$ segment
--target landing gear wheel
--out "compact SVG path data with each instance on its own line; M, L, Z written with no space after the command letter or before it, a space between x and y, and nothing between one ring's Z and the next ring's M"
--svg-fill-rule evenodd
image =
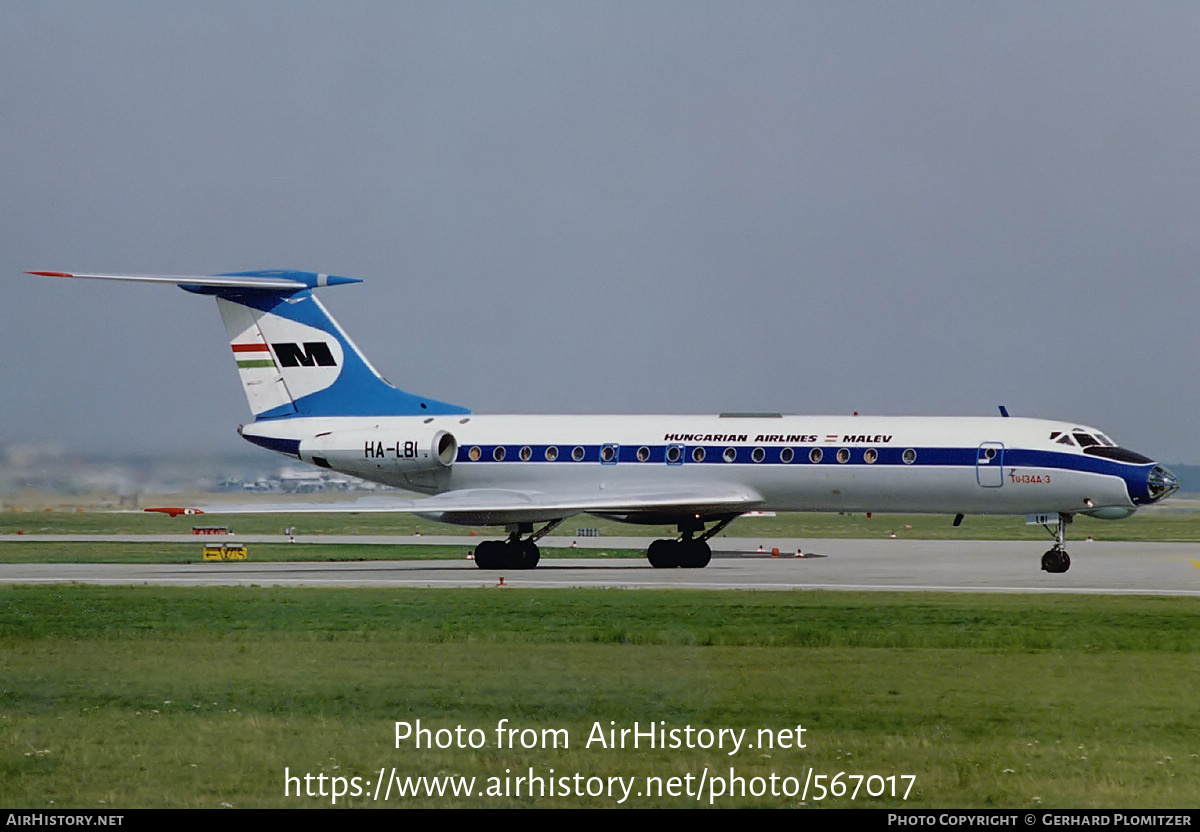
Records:
M511 550L512 568L521 569L532 569L536 567L540 559L540 551L536 544L528 540L510 542L507 547Z
M679 549L680 545L678 541L665 539L659 539L652 542L647 551L647 556L652 568L673 568L680 565Z
M1065 573L1070 567L1070 560L1069 556L1065 550L1057 549L1051 549L1044 554L1042 560L1042 570L1051 573Z
M522 570L535 568L540 560L540 551L536 541L562 523L562 519L552 520L535 534L531 523L510 524L508 528L509 536L507 540L490 540L479 543L476 547L474 556L477 567L483 569L503 569Z
M691 517L678 520L677 527L680 533L680 539L659 539L650 544L647 550L647 559L653 568L703 568L711 562L712 552L707 541L728 526L738 515L720 516L708 519L718 521L711 529L705 530L705 521L697 514Z
M705 540L685 540L680 544L681 554L679 565L686 568L703 568L711 561L711 548Z
M489 540L477 544L475 551L475 563L478 568L491 570L498 569L534 569L540 560L540 551L536 544L528 540L507 541Z
M477 544L475 551L475 565L481 569L496 569L503 568L507 548L505 542L496 540L486 540Z
M711 561L711 548L705 540L689 539L682 540L655 540L647 550L647 556L651 565L656 568L703 568Z

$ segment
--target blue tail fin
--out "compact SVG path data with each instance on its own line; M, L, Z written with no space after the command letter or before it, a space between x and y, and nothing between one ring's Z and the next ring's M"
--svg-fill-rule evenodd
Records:
M232 287L181 283L189 291L215 295L251 410L260 419L300 416L442 415L471 413L465 408L405 392L385 381L311 292L314 287L359 281L310 273L273 271L229 274L219 278L248 278L247 284ZM252 282L263 279L296 281L296 289L259 288Z

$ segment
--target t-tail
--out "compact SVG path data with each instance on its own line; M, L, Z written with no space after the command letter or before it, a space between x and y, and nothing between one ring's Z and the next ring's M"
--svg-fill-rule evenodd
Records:
M30 272L47 276L175 284L190 292L215 296L251 411L257 419L317 416L399 416L469 414L469 409L403 391L385 381L313 294L315 288L362 282L358 279L298 271L271 270L233 273L211 276L130 275Z

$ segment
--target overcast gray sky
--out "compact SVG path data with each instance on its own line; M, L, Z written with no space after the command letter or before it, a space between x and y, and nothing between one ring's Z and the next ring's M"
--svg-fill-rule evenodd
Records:
M403 388L486 412L781 412L993 415L1001 402L1014 414L1079 420L1163 461L1200 463L1193 441L1198 408L1200 205L1200 6L1193 3L596 2L54 3L0 2L0 349L0 441L56 442L70 449L240 451L235 425L250 418L213 302L167 287L57 281L22 275L28 269L199 273L293 267L363 278L365 284L324 290L321 298L386 377Z

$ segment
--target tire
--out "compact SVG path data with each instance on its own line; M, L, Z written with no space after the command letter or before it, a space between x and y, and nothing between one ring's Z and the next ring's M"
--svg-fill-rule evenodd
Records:
M1065 572L1070 568L1070 561L1069 557L1065 551L1052 549L1048 551L1043 555L1042 562L1042 570L1051 573L1057 574Z
M505 554L505 543L501 541L485 540L476 545L475 552L475 565L479 568L488 570L502 568Z
M704 568L711 561L711 548L705 540L690 540L681 544L682 554L680 565L687 568Z
M536 567L540 559L540 551L536 544L531 541L519 541L509 545L513 554L513 567L519 569L532 569Z
M653 542L647 550L647 557L652 567L657 568L673 568L679 566L679 543L673 540L660 539Z

